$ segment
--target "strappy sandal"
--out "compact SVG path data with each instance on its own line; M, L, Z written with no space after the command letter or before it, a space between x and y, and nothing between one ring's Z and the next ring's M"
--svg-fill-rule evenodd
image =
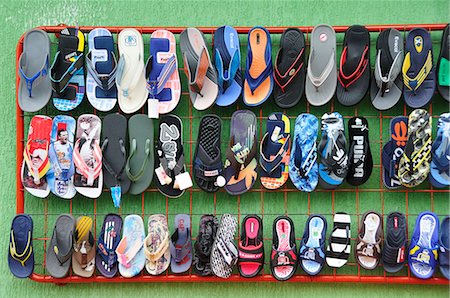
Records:
M213 274L210 261L212 248L217 232L219 226L219 222L216 216L212 215L204 215L200 218L199 229L199 233L196 241L194 245L195 252L192 265L195 272L202 276L207 276Z
M383 229L382 231L383 221L381 216L378 212L370 211L364 214L361 219L360 227L357 239L355 245L355 254L356 260L361 267L368 270L372 270L376 268L381 259L381 248Z
M149 274L154 275L159 275L166 271L170 264L171 257L169 247L169 233L167 224L167 220L165 216L161 214L157 214L155 215L151 215L148 220L148 234L144 241L144 251L146 258L146 269Z
M330 235L327 247L326 254L326 261L329 267L338 268L342 267L347 263L351 250L351 218L348 214L344 213L336 213L333 218L333 229Z

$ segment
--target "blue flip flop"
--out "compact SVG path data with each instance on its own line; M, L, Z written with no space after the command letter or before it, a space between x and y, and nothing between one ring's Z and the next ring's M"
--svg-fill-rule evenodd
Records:
M321 270L325 262L325 242L327 227L327 222L325 218L321 215L310 215L305 225L305 229L300 246L299 253L299 262L304 271L309 275L317 275Z
M440 115L438 122L437 136L433 143L432 148L432 158L430 166L430 173L429 177L430 181L433 186L438 188L442 188L450 186L450 113L444 113Z
M408 137L407 138L408 117L404 116L399 116L392 119L390 123L390 132L391 136L389 141L384 145L382 152L383 181L386 188L391 189L395 189L401 186L398 175L398 167L401 156L402 157L403 153Z
M439 244L439 265L441 273L443 274L445 278L450 279L450 217L448 216L443 219L440 229Z
M242 91L242 85L241 60L239 36L237 32L233 27L227 26L222 26L217 29L214 34L214 43L213 58L217 72L218 79L219 93L215 103L219 106L228 106L234 103L240 95Z
M32 237L33 239L33 222L31 216L24 214L20 214L15 216L12 222L10 234L10 239L8 259L8 263L11 273L18 278L27 278L33 273L35 264Z
M294 135L294 139L291 151L289 166L289 175L292 182L299 190L309 192L313 191L316 187L318 183L317 145L316 144L318 129L318 120L314 115L305 113L298 116L295 123Z
M411 273L418 278L423 279L431 278L433 274L438 261L439 235L438 236L439 226L439 220L436 214L426 211L418 215L413 233L411 238L408 258L408 262Z

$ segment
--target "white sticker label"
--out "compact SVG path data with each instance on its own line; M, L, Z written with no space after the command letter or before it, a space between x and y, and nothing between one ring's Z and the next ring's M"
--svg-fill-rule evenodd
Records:
M175 178L175 184L177 184L179 189L182 190L184 190L193 186L193 183L191 178L189 172L179 173Z
M159 117L159 100L150 98L149 100L148 98L148 117L152 119L158 119Z
M156 167L155 172L160 183L162 185L170 184L172 180L166 173L162 167L161 166L157 168Z

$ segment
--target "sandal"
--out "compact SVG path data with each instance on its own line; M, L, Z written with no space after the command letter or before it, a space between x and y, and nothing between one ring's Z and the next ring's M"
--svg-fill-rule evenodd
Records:
M146 269L149 274L154 275L159 275L165 272L169 266L171 262L171 256L169 246L169 233L168 229L167 220L165 216L161 214L156 214L150 216L148 220L148 234L144 241L144 251L146 258Z
M319 274L323 267L325 262L325 242L327 227L327 222L325 218L321 215L310 215L307 220L305 226L305 230L300 244L299 255L299 262L303 270L309 275L313 276Z
M438 258L439 262L439 267L441 272L445 278L450 279L450 217L446 216L443 220L440 228L439 245L439 254Z
M329 267L338 268L342 267L347 263L351 250L351 231L350 227L351 223L351 218L348 214L344 213L336 213L333 218L333 229L330 235L326 252L326 261Z
M437 133L436 138L433 142L432 147L432 159L430 165L430 172L429 179L432 185L438 188L442 188L450 186L450 113L444 113L440 115L437 126Z
M256 215L248 215L243 219L241 235L238 247L239 254L238 267L241 276L248 278L256 276L260 273L264 265L264 252L263 229L263 223L260 217Z
M216 237L219 224L217 217L213 215L202 215L201 219L200 217L199 232L196 241L194 245L195 252L193 262L193 268L196 273L202 276L207 276L213 274L210 261L211 253L213 244Z
M294 223L288 216L279 216L274 220L273 227L273 242L270 260L270 268L274 278L280 281L285 281L290 279L295 273L297 268L298 262L296 245Z
M234 237L237 230L237 221L236 217L230 214L223 214L220 220L220 224L212 247L211 254L211 268L215 276L222 278L230 278L234 265L238 262L238 250L234 242Z
M383 221L381 215L376 212L370 211L365 213L362 217L358 235L355 245L355 254L356 260L361 267L368 270L372 270L376 268L381 258L381 244L383 231L382 230Z
M385 229L386 231L386 236L384 242L382 253L382 258L383 266L385 271L391 273L395 273L401 270L404 266L406 260L406 256L407 236L408 238L407 229L407 221L405 215L399 212L392 212L387 216Z

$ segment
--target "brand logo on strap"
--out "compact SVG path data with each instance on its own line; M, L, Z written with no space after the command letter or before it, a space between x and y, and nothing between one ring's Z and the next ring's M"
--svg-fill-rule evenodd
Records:
M418 53L421 53L423 48L423 40L421 36L416 36L414 39L414 44L415 48Z
M394 133L390 135L395 142L396 140L396 145L399 146L405 146L408 138L407 135L407 126L405 122L403 121L399 122L394 125Z
M325 33L321 33L319 36L319 40L322 42L326 42L328 38L327 34Z
M176 140L180 137L180 133L177 127L173 124L169 126L165 123L160 124L160 140L162 144L162 148L165 156L168 162L168 165L170 169L174 168L176 161L177 143L172 140Z
M361 159L363 162L365 158L364 151L364 137L362 136L353 136L353 140L355 144L353 148L353 155L354 163L358 163ZM354 177L361 178L364 176L364 164L362 161L355 169Z
M230 33L229 36L230 49L231 48L235 48L234 39L234 33Z
M136 36L132 35L127 35L129 36L125 36L125 45L128 46L136 46L137 42Z
M399 42L399 36L395 36L394 39L394 52L397 53L399 52L399 46L398 48Z

